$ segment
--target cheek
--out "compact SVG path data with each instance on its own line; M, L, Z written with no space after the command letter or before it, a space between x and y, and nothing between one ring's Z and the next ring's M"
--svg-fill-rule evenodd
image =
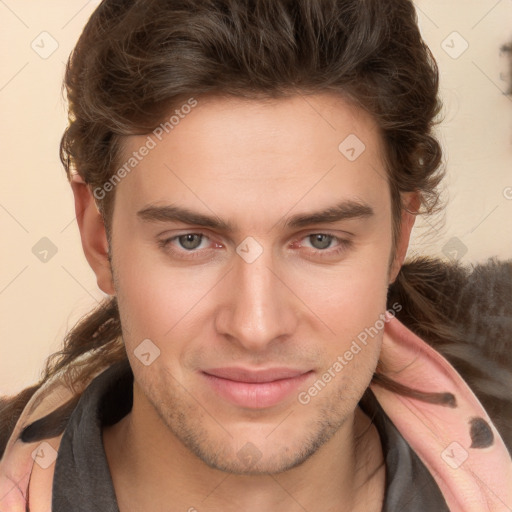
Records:
M117 295L122 323L133 343L138 339L151 338L163 342L179 330L193 328L193 318L203 297L214 286L215 282L211 273L204 272L198 267L191 269L172 267L165 262L165 256L157 253L154 248L150 248L141 243L137 244L128 241L122 248L119 243L113 252L113 263Z
M385 311L388 287L388 250L386 246L372 244L360 251L338 267L330 269L312 268L306 273L297 268L292 282L299 284L295 290L309 309L314 312L338 335L342 334L344 339L349 335L354 335L354 331L360 330L373 325L379 317ZM386 257L376 257L379 253Z
M381 316L385 313L387 289L381 275L363 274L348 276L340 286L340 290L331 296L331 301L327 301L322 318L334 333L325 337L322 374L329 380L334 375L332 389L325 395L342 396L350 400L359 399L371 380L376 368L380 354L384 327L385 323Z
M387 272L390 247L384 240L379 244L372 243L358 251L357 257L352 258L338 268L334 269L328 273L317 271L302 277L302 287L300 293L310 310L318 314L319 321L311 328L312 332L324 332L323 343L324 356L323 361L324 371L342 378L336 378L332 390L339 389L352 390L356 395L366 388L375 370L380 353L384 324L381 315L385 314L388 285Z
M214 284L214 280L189 272L172 272L164 267L155 266L146 268L140 265L134 268L130 264L126 265L120 264L118 274L121 284L118 290L119 307L123 312L132 326L145 336L151 335L161 339L171 336L174 331L191 327L192 320L200 309L201 300Z

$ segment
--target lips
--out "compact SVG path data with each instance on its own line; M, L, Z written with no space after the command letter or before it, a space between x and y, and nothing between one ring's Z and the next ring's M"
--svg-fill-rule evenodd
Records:
M231 368L216 368L205 370L201 373L210 387L218 396L236 406L253 409L260 409L274 406L282 402L291 395L312 375L312 371L287 368L273 368L261 370L252 370L235 367Z
M205 370L205 373L217 377L233 381L252 383L262 383L285 379L295 378L305 373L305 371L285 368L277 368L262 370L248 370L240 368L219 368L215 369Z

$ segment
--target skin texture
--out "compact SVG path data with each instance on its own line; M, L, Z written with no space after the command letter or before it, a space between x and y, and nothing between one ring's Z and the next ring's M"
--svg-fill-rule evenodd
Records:
M380 510L385 476L379 435L357 404L370 381L378 361L383 333L379 332L306 406L298 402L298 392L305 391L346 352L361 331L374 325L386 308L386 293L404 259L415 216L404 211L396 258L392 262L391 199L382 157L382 144L376 124L367 114L329 93L274 100L249 100L215 97L198 98L198 105L167 134L116 187L110 270L104 224L86 185L72 184L84 251L103 292L117 295L126 347L135 378L133 411L117 424L104 430L104 444L121 511L136 510L305 510ZM205 378L204 369L235 366L250 369L285 367L310 372L298 389L271 407L241 407L218 395ZM176 222L147 222L136 214L145 207L173 204L236 224L234 232ZM298 228L284 227L289 217L323 210L344 200L364 202L374 210L372 217L317 223ZM352 162L337 148L348 135L355 134L367 148ZM161 353L147 367L137 358L135 350L147 338ZM146 142L147 136L130 136L124 141L126 159ZM249 254L262 253L249 264L236 249L250 246ZM164 248L157 242L189 233L204 237L175 238ZM404 205L416 205L416 194L403 194ZM336 238L316 238L321 233L351 242L344 248ZM258 243L244 246L247 236Z

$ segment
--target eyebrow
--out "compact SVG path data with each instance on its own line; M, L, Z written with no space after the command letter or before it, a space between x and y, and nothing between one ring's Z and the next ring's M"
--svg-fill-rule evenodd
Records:
M153 205L149 204L138 211L137 216L141 221L150 223L167 222L181 222L185 224L191 224L227 232L235 232L239 230L237 225L214 216L207 215L185 208L173 205ZM337 204L316 212L298 214L284 220L284 227L296 229L319 223L333 223L344 220L369 218L375 215L374 209L367 203L351 200L345 200Z

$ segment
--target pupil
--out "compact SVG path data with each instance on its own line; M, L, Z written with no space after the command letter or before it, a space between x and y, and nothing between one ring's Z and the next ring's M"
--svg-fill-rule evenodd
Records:
M320 234L316 235L313 235L315 242L320 242L319 247L317 246L318 249L324 249L329 247L330 241L330 235ZM322 241L323 238L323 243Z
M183 247L187 249L194 249L200 244L197 244L197 240L200 235L194 234L188 234L183 236L182 236L180 241Z

